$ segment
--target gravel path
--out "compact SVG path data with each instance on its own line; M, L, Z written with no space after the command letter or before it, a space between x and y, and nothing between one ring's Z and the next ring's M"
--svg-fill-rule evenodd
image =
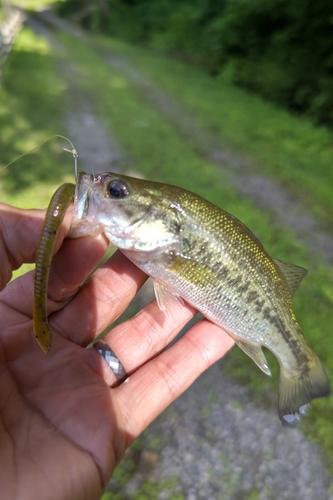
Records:
M122 489L118 498L135 499L143 488L147 478L158 483L165 480L169 481L168 485L149 498L169 499L182 498L189 500L203 499L236 500L246 499L255 500L333 500L328 492L333 486L322 459L319 448L305 438L299 429L285 429L279 424L275 409L266 410L256 403L247 389L236 384L223 374L223 362L212 367L183 395L154 422L144 436L145 444L136 459L136 471ZM264 208L274 208L275 217L279 219L283 209L283 223L296 230L299 238L307 243L308 227L312 225L311 236L317 238L315 247L308 247L328 261L333 254L333 238L322 232L318 223L309 215L294 215L285 221L285 204L295 214L304 213L296 202L280 187L266 178L249 174L246 165L246 161L223 149L209 133L195 128L191 119L170 98L159 91L125 59L116 54L104 54L107 63L122 69L135 83L145 89L145 94L162 112L166 114L202 149L201 153L229 172L230 183L241 193L256 198L258 205ZM69 60L62 54L60 69L69 86L68 99L67 133L80 152L81 164L86 168L96 164L96 158L100 159L100 170L107 164L110 169L121 168L122 156L119 146L95 113L92 101L79 86L75 62ZM64 51L50 29L31 19L30 24L40 34L46 37L56 50ZM49 21L76 36L87 38L81 31L45 13ZM263 194L263 184L271 190L269 200ZM244 189L244 176L248 177ZM133 458L130 451L128 461ZM195 141L200 135L200 143Z
M278 499L282 500L301 500L327 499L327 489L329 482L321 463L319 450L311 443L307 441L298 429L284 429L271 412L263 410L253 402L246 388L237 386L224 375L220 366L216 365L202 377L165 414L152 425L150 432L162 436L163 445L154 473L158 476L163 470L163 477L179 477L178 487L187 500L205 499L237 499L254 498L262 500ZM174 498L171 495L158 498Z

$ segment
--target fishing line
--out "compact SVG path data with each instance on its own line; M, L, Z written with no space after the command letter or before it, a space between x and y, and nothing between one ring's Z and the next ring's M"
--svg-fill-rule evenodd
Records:
M74 161L74 167L75 181L77 184L78 174L78 154L76 149L71 141L67 137L57 134L51 137L44 142L40 144L28 151L19 156L12 161L1 169L2 170L7 169L7 168L18 160L27 155L35 151L49 142L55 138L59 138L63 139L69 143L71 145L72 149L62 148L64 151L69 152L73 155Z

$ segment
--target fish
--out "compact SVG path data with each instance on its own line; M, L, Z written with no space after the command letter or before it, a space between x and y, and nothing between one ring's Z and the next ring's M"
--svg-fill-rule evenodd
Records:
M316 353L308 346L293 311L293 296L306 272L304 268L272 258L249 229L237 218L198 195L176 186L139 179L116 173L92 175L83 172L78 175L76 185L70 184L58 190L51 201L46 217L37 256L35 280L35 335L44 351L49 353L52 337L47 321L46 306L46 294L49 269L58 229L70 203L74 198L73 219L69 237L79 237L104 233L110 242L153 280L157 304L166 312L170 300L183 300L200 312L209 320L224 329L265 374L271 374L262 346L271 351L277 359L280 367L278 403L278 415L282 425L293 425L306 413L309 403L316 398L329 396L330 382Z

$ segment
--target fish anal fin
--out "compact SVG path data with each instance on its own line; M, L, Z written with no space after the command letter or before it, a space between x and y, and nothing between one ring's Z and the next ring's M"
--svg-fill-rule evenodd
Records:
M273 259L275 264L282 273L286 280L292 296L294 295L300 283L304 277L307 273L307 270L304 268L293 264L285 263L277 259Z
M278 413L280 419L283 425L292 425L296 423L305 412L312 399L328 396L331 393L329 380L319 359L313 351L310 351L308 360L297 370L293 370L289 372L281 365L279 388Z
M153 280L154 289L156 300L160 310L164 312L168 315L168 311L174 302L175 303L183 305L184 303L183 299L179 296L173 293L164 286L157 281Z
M242 340L235 339L236 344L254 361L263 372L269 376L272 375L270 370L265 356L260 345L254 343L246 342Z

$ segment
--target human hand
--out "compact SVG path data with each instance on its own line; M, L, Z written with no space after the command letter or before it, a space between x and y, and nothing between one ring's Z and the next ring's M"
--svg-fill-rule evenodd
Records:
M84 348L124 311L146 279L145 275L118 251L81 286L82 281L92 272L106 250L107 242L103 237L63 240L69 230L70 216L66 217L59 236L58 251L53 261L50 277L48 309L49 321L54 337L50 354L45 356L34 338L32 324L34 272L30 272L7 285L12 271L25 262L34 262L44 212L23 210L0 204L0 247L1 263L0 282L2 291L0 297L0 495L4 499L90 500L100 498L109 479L130 443L209 366L225 354L233 344L232 339L219 328L206 320L199 322L168 350L164 349L196 312L190 306L173 303L168 315L160 312L155 300L132 318L115 327L105 338L122 362L130 378L115 388L116 377L97 350Z

